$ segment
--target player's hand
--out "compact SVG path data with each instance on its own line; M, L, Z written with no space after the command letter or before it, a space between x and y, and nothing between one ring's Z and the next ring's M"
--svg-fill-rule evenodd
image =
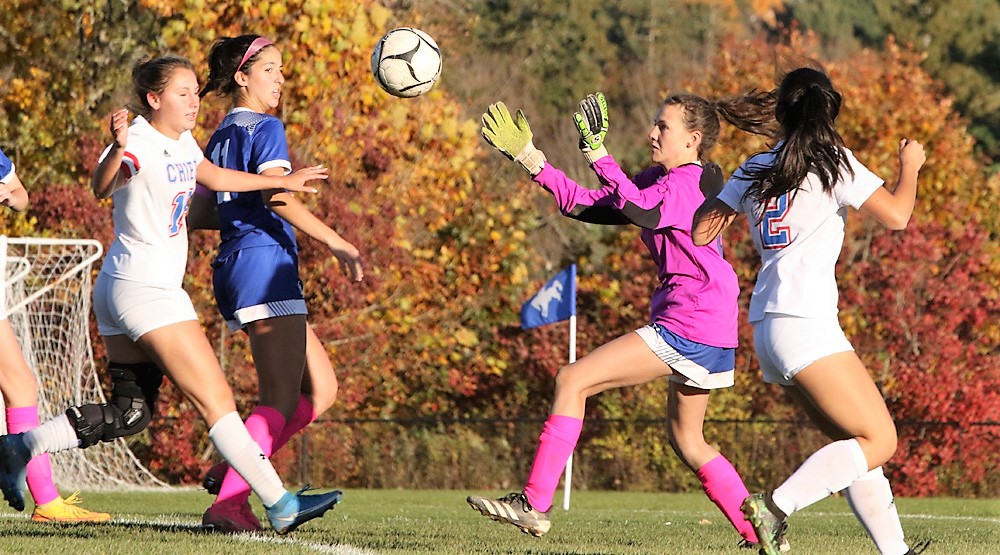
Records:
M908 167L912 165L918 171L926 161L926 156L923 145L919 141L908 139L901 139L899 149L899 155L901 167L904 166Z
M574 114L574 118L580 137L580 149L591 164L608 154L607 150L604 145L604 140L608 131L608 109L605 95L601 92L597 92L586 97L580 104L580 111Z
M316 180L326 180L328 176L327 168L321 165L317 165L300 169L279 179L283 180L282 188L288 191L299 192L318 193L317 189L311 186L307 186L306 183Z
M364 274L362 263L359 250L355 246L339 237L335 241L331 241L328 245L331 254L337 259L342 271L353 281L358 282L362 281Z
M703 164L703 170L700 179L699 186L701 191L706 199L710 199L716 197L722 189L725 183L721 168L715 163L708 162Z
M485 140L509 159L518 162L529 174L534 175L538 174L544 166L545 159L544 154L532 144L532 134L526 118L519 109L514 120L504 102L498 102L489 106L487 112L482 115L483 126L481 132Z
M109 128L112 138L112 147L116 149L121 149L125 148L127 142L128 128L128 116L129 114L127 109L122 108L111 113L110 118Z

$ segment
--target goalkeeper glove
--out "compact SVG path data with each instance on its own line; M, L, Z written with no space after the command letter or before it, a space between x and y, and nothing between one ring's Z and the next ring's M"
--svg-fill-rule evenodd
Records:
M608 110L605 96L601 91L587 96L580 104L580 112L575 113L574 117L580 137L580 148L590 164L609 154L603 143L608 130Z
M536 175L544 168L545 157L543 153L532 144L532 135L527 120L519 109L516 114L516 123L503 102L498 102L489 106L487 111L482 118L483 125L481 133L485 140L509 159L517 162L532 176Z

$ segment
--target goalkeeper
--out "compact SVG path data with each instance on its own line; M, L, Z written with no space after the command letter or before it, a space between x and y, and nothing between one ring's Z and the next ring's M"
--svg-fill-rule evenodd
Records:
M25 361L6 313L5 283L0 283L0 352L6 353L0 360L0 389L5 407L4 416L8 433L17 433L34 429L39 425L37 384L33 373ZM49 456L45 454L34 459L27 465L26 480L28 488L35 502L31 519L38 522L105 522L111 519L109 513L93 512L78 506L80 501L76 493L65 499L60 496L52 479L52 469ZM16 212L23 212L28 206L28 195L16 173L13 162L0 150L0 204Z
M549 511L559 478L580 436L587 398L608 389L641 384L665 377L669 380L667 417L671 445L683 462L698 476L708 497L718 506L742 537L741 544L757 544L757 537L739 509L749 492L732 464L705 440L702 429L710 391L733 385L738 309L738 282L734 270L723 257L719 241L699 248L689 236L694 212L707 196L713 196L723 184L720 167L703 162L719 136L721 116L744 131L761 134L770 133L760 120L741 115L761 112L774 101L769 93L753 93L716 103L688 93L669 96L658 111L648 137L653 166L629 179L606 150L604 141L608 128L608 107L602 92L586 97L575 117L581 148L602 186L595 190L584 188L547 163L542 152L533 146L529 125L520 110L513 117L502 102L491 105L483 117L482 135L491 145L525 169L539 185L552 194L563 215L589 223L636 226L657 267L659 285L653 292L650 324L611 341L559 371L550 415L542 429L534 461L524 489L496 500L472 495L466 501L485 516L519 527L523 531L539 537L550 529Z

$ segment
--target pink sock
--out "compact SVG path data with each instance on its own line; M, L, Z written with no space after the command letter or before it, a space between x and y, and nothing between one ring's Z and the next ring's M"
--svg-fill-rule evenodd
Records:
M27 465L27 485L36 505L43 505L56 499L59 495L52 478L52 471L50 457L46 452L33 458ZM37 406L9 408L5 410L8 433L16 433L25 432L38 427L40 423L38 417Z
M751 525L745 518L740 508L742 503L749 495L747 488L740 476L730 462L724 456L720 455L698 469L696 473L708 498L715 503L743 538L750 542L758 543L758 539Z
M575 448L582 429L582 419L566 416L553 414L546 420L539 438L539 444L528 480L524 491L532 507L542 512L546 512L552 507L552 499L567 461Z
M281 412L271 407L260 405L255 408L245 422L246 427L251 437L260 447L265 456L270 457L273 451L275 438L285 425L285 419ZM247 501L251 492L251 488L247 483L233 468L229 467L223 480L215 504L230 502L241 504Z
M273 451L276 452L282 447L298 432L317 419L318 415L308 397L304 395L300 395L299 403L295 411L289 420L285 424L279 435L274 439Z

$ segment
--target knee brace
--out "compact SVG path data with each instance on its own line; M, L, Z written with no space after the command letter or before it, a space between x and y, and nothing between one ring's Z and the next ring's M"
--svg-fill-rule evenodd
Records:
M85 448L102 441L108 441L140 432L149 425L163 375L157 366L152 363L125 364L111 362L108 367L112 382L112 394L110 403L92 404L69 408L66 413L81 443L81 447Z

